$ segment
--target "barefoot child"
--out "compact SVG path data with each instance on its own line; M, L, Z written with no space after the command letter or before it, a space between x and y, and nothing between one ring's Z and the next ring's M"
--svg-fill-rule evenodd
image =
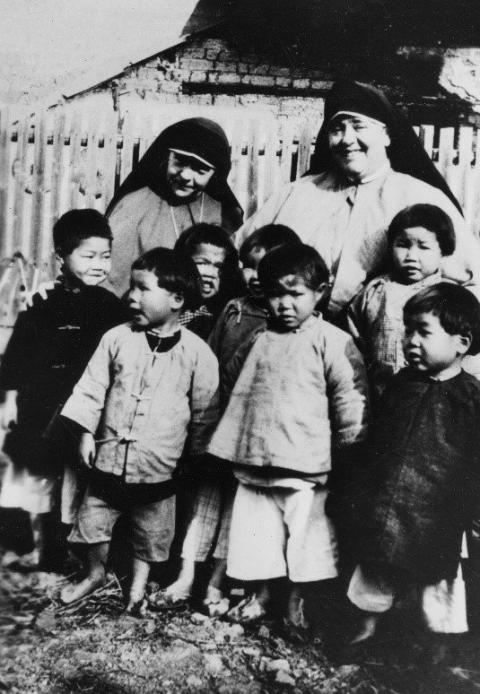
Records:
M88 575L83 581L64 590L61 598L67 603L79 599L103 584L113 526L120 515L128 515L134 554L132 580L127 609L132 610L143 598L151 564L168 559L175 523L175 500L172 476L188 439L188 453L193 457L202 453L217 415L218 363L209 347L197 336L179 326L179 316L184 306L194 309L197 299L198 277L193 264L181 260L173 250L155 248L134 261L128 300L133 320L106 333L61 414L81 427L79 450L84 464L92 468L91 479L69 541L88 545Z
M310 583L334 578L337 574L337 552L334 528L325 513L326 487L333 456L350 454L366 435L367 410L366 381L362 359L350 337L314 313L327 288L328 270L315 249L302 244L279 247L268 253L259 264L259 278L272 314L271 324L232 358L229 377L234 383L243 360L242 351L248 352L223 416L208 448L209 453L233 465L235 476L239 482L233 508L226 573L235 579L257 583L256 596L247 599L231 612L232 618L246 623L265 614L269 602L268 580L288 575L292 584L287 616L294 625L302 625L302 590Z
M5 477L0 500L1 506L22 508L30 513L34 544L34 551L22 558L21 564L37 565L42 558L46 515L54 506L58 483L64 475L72 493L63 495L62 522L72 524L75 507L75 475L76 451L69 446L69 439L55 425L56 417L83 371L104 332L125 319L125 314L119 299L98 285L105 280L110 269L112 234L106 219L97 210L85 209L68 211L54 224L53 239L56 255L61 264L61 275L43 297L39 294L34 295L32 305L19 315L2 361L0 385L7 393L3 417L6 426L13 422L13 428L7 436L5 446L12 460ZM54 442L46 438L46 432L55 430L57 437Z
M198 491L182 550L182 566L178 579L164 590L163 597L167 603L175 603L190 597L194 582L196 562L204 562L213 548L214 569L208 584L204 604L213 616L228 611L228 600L223 594L232 504L236 486L229 469L223 475L218 468L209 480L203 482ZM272 224L258 229L245 240L239 252L243 275L248 291L246 295L229 301L217 321L208 341L219 361L220 373L238 347L254 333L266 325L268 314L267 304L258 280L258 265L267 252L276 247L301 242L296 233L288 227ZM222 393L222 407L226 406L229 393Z
M450 217L437 206L428 204L416 204L401 211L393 219L387 232L390 272L370 281L353 300L348 310L349 330L364 356L372 392L376 402L393 375L406 365L402 345L404 331L403 318L403 307L408 299L422 289L442 281L441 268L443 258L452 255L455 249L455 232Z
M445 580L451 588L458 572L463 534L478 511L480 468L480 383L461 368L465 354L477 354L480 349L480 305L471 292L457 285L443 282L421 291L407 302L404 309L405 332L404 345L407 367L394 376L382 399L378 417L373 429L373 461L368 474L357 481L365 503L359 506L356 523L360 524L356 546L359 563L349 584L348 595L351 602L364 612L354 643L364 640L374 635L380 617L392 607L396 597L413 585L422 588L424 615L431 621L425 600L433 585ZM467 630L464 607L461 602L457 605L464 613L450 613L450 622L440 627L443 632ZM451 604L453 595L447 595Z

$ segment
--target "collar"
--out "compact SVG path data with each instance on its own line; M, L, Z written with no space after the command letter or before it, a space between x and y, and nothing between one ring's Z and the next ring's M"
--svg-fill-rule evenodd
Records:
M387 159L385 163L378 169L374 172L358 180L348 179L351 185L357 186L365 184L384 176L389 172L391 168L390 161Z
M159 335L158 331L153 329L145 331L145 335L150 348L154 353L166 352L173 348L179 341L181 337L181 331L178 329L172 334L166 336L164 335Z

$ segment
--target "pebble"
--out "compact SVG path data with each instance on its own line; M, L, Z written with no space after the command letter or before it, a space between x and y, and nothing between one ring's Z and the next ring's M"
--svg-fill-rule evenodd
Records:
M195 689L201 688L203 684L202 679L195 675L191 675L187 677L186 683L188 688Z
M238 624L234 624L230 626L229 627L227 633L228 639L231 641L235 641L243 637L244 633L244 629L242 625Z
M200 625L210 621L210 618L206 615L203 614L199 612L195 612L191 615L190 620L191 622L196 625Z
M248 656L253 657L259 657L261 654L261 650L258 648L252 647L248 647L243 649L243 653Z
M285 671L286 672L290 671L290 666L289 662L285 659L274 659L276 660L267 661L266 666L266 670L269 672Z
M258 631L258 636L261 638L269 638L270 636L270 629L264 625L261 625Z
M224 668L223 661L220 655L216 654L208 654L204 655L205 669L207 673L213 676L217 676Z
M337 676L341 678L348 678L359 673L360 669L361 669L359 665L351 664L343 664L338 667L337 672Z
M283 670L279 670L276 675L275 680L278 683L291 686L295 686L295 680L293 677Z
M150 619L145 623L144 628L144 632L147 634L152 634L155 632L156 628L156 623L154 619Z

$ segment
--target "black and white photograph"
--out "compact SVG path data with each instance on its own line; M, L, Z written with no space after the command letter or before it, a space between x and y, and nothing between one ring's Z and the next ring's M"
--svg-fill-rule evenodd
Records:
M0 692L15 694L476 694L480 691L480 2L474 0L2 0L0 36Z

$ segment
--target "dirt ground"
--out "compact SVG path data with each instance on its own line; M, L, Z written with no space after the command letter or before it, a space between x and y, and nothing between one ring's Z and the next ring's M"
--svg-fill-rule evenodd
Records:
M424 635L398 613L374 645L362 651L326 654L320 630L304 642L285 634L281 624L267 621L247 628L205 616L189 607L168 612L149 612L141 619L123 613L122 590L113 574L108 585L80 605L62 607L57 595L67 579L59 573L3 571L1 578L0 649L0 690L14 694L85 692L97 694L136 694L190 692L214 692L219 694L304 693L335 694L339 692L357 694L425 694L478 692L480 688L480 653L478 631L465 636L440 639Z

